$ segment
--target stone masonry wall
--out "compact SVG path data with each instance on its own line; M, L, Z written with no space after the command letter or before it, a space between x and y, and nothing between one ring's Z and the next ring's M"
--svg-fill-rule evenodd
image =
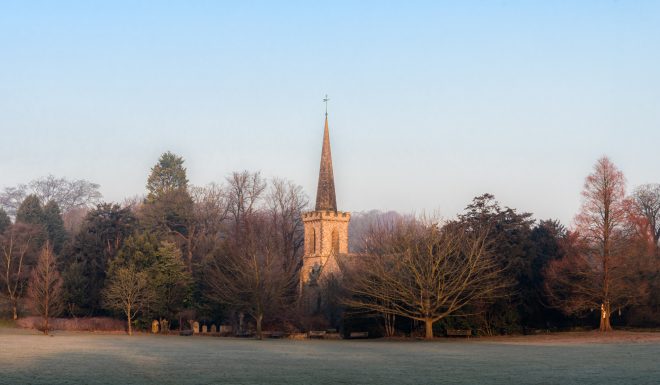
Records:
M333 232L336 231L338 244L338 254L348 254L348 226L350 219L350 213L345 212L325 211L316 211L303 214L305 238L303 265L301 272L301 284L308 282L309 274L315 263L323 267L333 251Z

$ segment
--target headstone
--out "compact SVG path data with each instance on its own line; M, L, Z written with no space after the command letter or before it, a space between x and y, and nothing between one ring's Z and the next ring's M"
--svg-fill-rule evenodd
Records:
M220 333L228 333L226 334L232 333L232 326L230 325L220 325L220 330L219 328Z
M193 333L195 334L199 334L199 322L195 321L193 323Z
M204 333L204 334L208 332L208 330L207 325L203 325L202 328L202 333Z
M159 321L157 320L153 320L151 329L153 334L157 334L159 331Z
M160 323L160 329L161 333L169 333L169 323L166 319L162 319Z
M217 328L215 324L212 324L210 330L211 333L217 333Z

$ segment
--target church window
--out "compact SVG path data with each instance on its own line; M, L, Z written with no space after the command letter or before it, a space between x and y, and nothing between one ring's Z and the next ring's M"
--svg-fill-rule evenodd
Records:
M311 246L312 244L311 254L316 254L317 252L317 241L316 232L314 228L312 230L312 239Z
M339 240L338 233L337 229L333 229L332 236L332 251L334 254L338 254L339 252Z

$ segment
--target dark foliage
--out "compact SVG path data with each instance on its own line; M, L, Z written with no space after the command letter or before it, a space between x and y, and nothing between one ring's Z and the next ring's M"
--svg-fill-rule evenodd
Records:
M114 258L126 239L136 228L136 219L129 208L123 208L116 204L103 203L99 205L86 216L81 230L74 239L64 272L64 283L67 293L67 308L75 314L96 315L104 312L101 302L101 292L104 286L107 273L108 261Z

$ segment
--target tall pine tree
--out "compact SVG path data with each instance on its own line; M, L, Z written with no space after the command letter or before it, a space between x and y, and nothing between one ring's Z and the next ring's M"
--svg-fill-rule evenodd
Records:
M43 207L43 225L52 246L53 252L57 255L59 255L67 236L59 206L56 202L51 200Z
M44 212L41 203L39 199L36 195L32 194L25 198L17 210L16 219L17 222L21 222L26 224L41 225L43 224L44 216Z
M186 176L186 170L183 166L184 161L183 158L169 151L162 154L157 164L151 169L151 173L147 181L148 201L152 201L165 193L178 190L186 190L188 186L188 180Z

